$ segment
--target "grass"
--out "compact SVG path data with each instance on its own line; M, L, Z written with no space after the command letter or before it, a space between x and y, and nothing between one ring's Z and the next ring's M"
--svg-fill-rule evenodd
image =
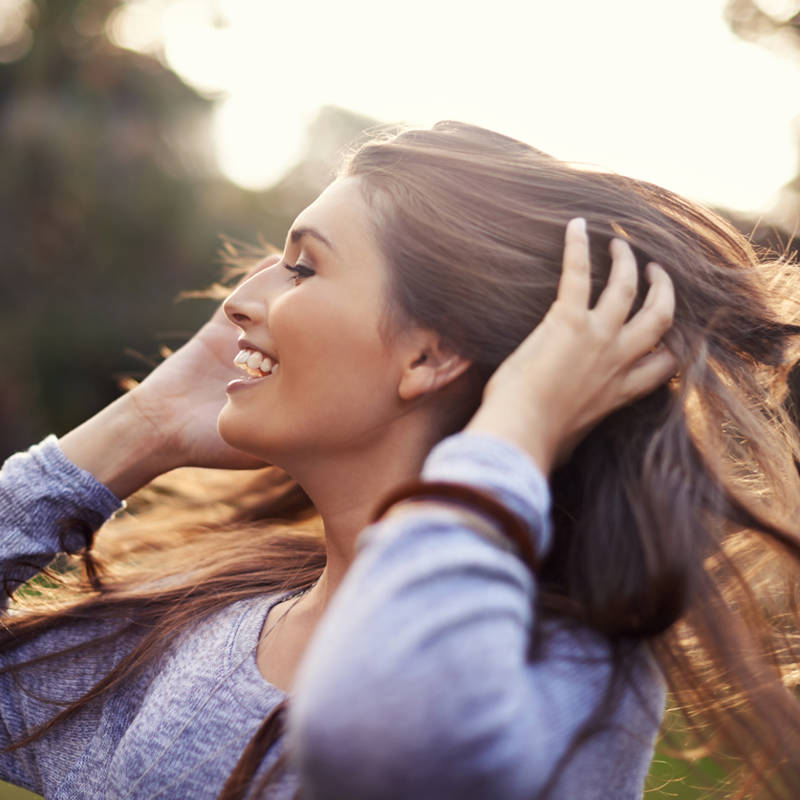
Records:
M691 765L657 751L648 778L645 800L704 800L712 789L718 786L725 776L721 768L708 759L703 759ZM40 800L38 795L0 781L0 800Z
M17 787L5 782L0 781L0 800L37 800L40 796L21 788Z
M709 759L701 759L691 764L685 761L668 756L657 749L646 783L645 800L705 800L716 795L712 794L713 790L719 789L726 777L724 770L716 763Z

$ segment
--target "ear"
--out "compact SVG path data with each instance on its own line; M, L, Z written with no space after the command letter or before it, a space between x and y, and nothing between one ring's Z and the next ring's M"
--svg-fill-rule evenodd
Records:
M398 386L398 394L402 400L413 400L421 396L443 389L463 374L471 365L471 361L459 355L443 345L437 334L430 332L422 332L415 338L414 347L409 348L409 355Z

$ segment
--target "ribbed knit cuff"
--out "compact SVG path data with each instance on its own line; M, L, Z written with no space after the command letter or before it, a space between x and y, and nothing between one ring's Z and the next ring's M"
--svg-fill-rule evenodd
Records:
M528 523L536 552L540 557L545 554L551 542L550 507L550 492L546 479L527 454L510 443L488 434L467 432L461 432L445 439L434 447L423 465L422 478L429 480L443 480L471 485L488 491Z
M67 517L79 519L94 531L125 505L108 488L69 460L60 449L56 437L51 435L27 451L12 455L3 466L5 491L0 492L0 500L6 499L1 495L8 495L10 501L1 503L8 522L30 528L32 523L44 530L52 528L61 520Z

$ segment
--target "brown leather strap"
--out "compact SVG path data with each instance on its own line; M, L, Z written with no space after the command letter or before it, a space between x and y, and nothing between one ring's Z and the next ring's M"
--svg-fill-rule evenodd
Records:
M373 521L379 520L391 507L400 502L410 500L427 500L448 502L463 506L488 517L495 522L514 545L520 558L525 562L534 573L539 571L540 561L535 551L529 526L516 514L487 492L467 485L442 481L420 481L405 484L392 491L380 504L373 515Z

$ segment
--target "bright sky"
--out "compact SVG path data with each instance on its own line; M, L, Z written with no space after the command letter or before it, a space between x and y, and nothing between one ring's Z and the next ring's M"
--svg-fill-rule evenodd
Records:
M771 205L776 190L796 173L800 69L792 59L734 37L722 19L723 0L405 0L391 3L379 0L130 0L112 21L110 32L119 43L141 49L162 46L166 62L187 82L217 97L214 128L220 166L231 179L252 189L267 186L295 161L302 150L304 129L322 104L340 105L388 122L430 123L443 118L463 119L513 135L565 159L592 163L656 182L702 201L745 210L764 210ZM780 4L781 0L761 0L764 6Z

